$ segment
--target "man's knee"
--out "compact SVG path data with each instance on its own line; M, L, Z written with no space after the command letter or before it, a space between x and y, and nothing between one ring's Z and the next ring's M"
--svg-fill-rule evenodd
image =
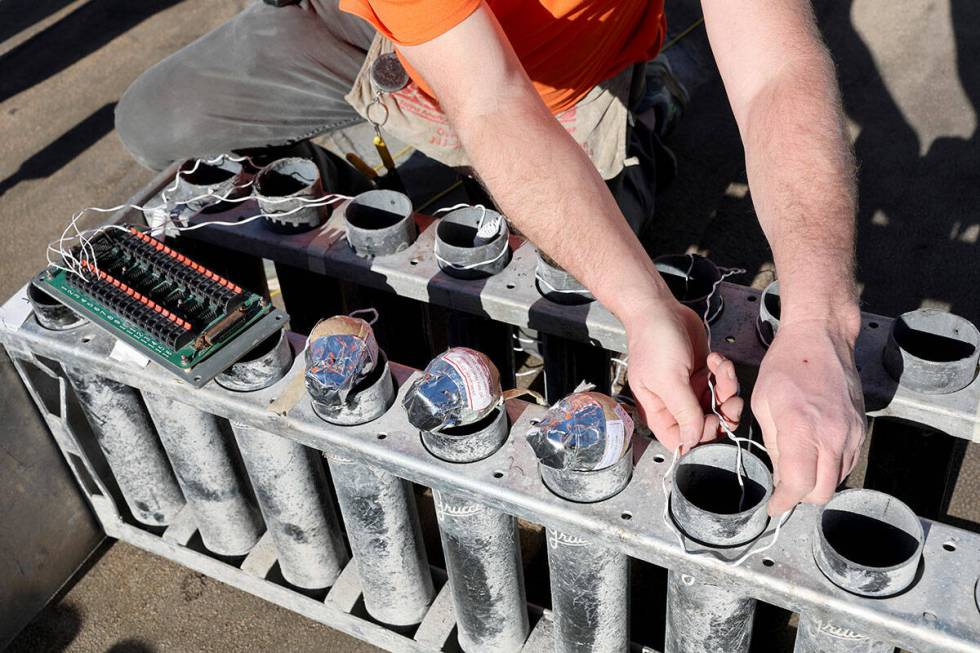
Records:
M135 159L143 165L152 169L161 170L177 159L189 156L188 146L193 147L182 135L193 130L188 123L193 119L190 111L182 111L180 104L181 91L168 78L172 77L167 69L167 60L145 72L130 85L117 105L115 113L115 127L120 140Z

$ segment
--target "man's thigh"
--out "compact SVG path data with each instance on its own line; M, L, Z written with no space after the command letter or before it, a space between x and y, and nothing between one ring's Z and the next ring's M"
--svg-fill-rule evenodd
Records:
M143 163L158 168L180 158L218 154L229 150L279 145L307 138L322 131L340 128L361 120L344 99L359 72L374 31L362 20L338 11L336 2L316 1L278 8L257 1L235 18L154 66L140 77L125 94L117 111L117 128L123 141Z

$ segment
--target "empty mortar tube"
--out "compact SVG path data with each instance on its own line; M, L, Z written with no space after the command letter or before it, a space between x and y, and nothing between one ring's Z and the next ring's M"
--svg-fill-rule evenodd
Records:
M517 525L513 516L490 508L479 502L434 489L433 495L456 617L458 643L465 653L485 653L520 650L530 632ZM437 432L421 431L421 438L428 451L435 456L452 463L469 463L484 459L497 451L507 440L509 432L506 408L501 406L474 424L449 428Z
M375 619L387 625L399 627L417 625L424 616L435 595L411 483L379 469L336 453L327 453L327 459L360 581L366 610ZM380 351L380 359L366 379L353 388L344 404L325 405L313 399L313 410L324 420L337 425L363 424L378 418L395 402L394 385L385 355Z
M781 303L779 291L779 284L778 280L769 284L762 293L759 299L759 313L756 324L757 333L761 342L768 348L771 344L779 328L781 312Z
M587 538L549 528L546 533L554 623L555 653L621 653L629 648L629 558L614 549L604 547ZM633 470L632 445L621 458L610 467L589 471L561 470L538 464L544 484L554 493L567 500L582 503L598 502L615 495L628 484Z
M220 203L222 198L232 199L243 196L246 187L247 175L242 163L227 157L219 157L209 160L190 159L181 164L177 174L177 182L175 190L170 193L167 199L170 204L175 205L183 204L192 212L200 211Z
M408 248L417 238L417 228L413 216L413 208L411 200L402 193L390 190L371 190L358 195L347 204L344 210L347 240L356 254L360 257L368 258L394 254Z
M248 425L232 422L232 427L266 525L275 545L280 570L286 581L297 587L313 590L332 586L349 559L319 452L310 449L296 442ZM270 386L285 376L293 360L292 352L284 330L259 345L214 380L223 387L238 392L254 392Z
M64 372L90 425L127 506L136 521L152 526L169 525L184 506L185 501L138 392L133 388L79 368L63 365ZM46 329L62 331L77 327L88 321L31 284L28 288L28 296L39 324Z
M903 591L912 585L918 572L925 538L921 521L904 503L884 493L863 489L841 491L823 507L817 519L812 540L813 555L819 569L831 583L851 593L870 598L884 598ZM847 626L839 615L829 616L812 613L800 614L794 653L893 653L893 644L875 640Z
M883 363L889 374L905 388L926 394L946 394L958 391L970 385L975 378L980 357L980 331L969 321L957 315L932 309L922 309L902 314L894 321L883 354Z
M535 283L539 293L545 298L556 303L567 305L580 305L594 301L594 297L589 290L548 256L539 251L535 272Z
M196 521L197 528L206 549L219 555L233 557L244 556L251 550L263 532L262 519L247 490L245 479L237 464L234 440L231 434L223 431L216 416L158 394L144 391L143 396L174 469L178 481Z
M330 214L330 205L310 206L310 201L324 198L324 185L318 166L311 160L299 157L288 157L274 161L263 168L255 178L255 189L258 196L258 205L265 217L266 224L275 231L285 233L294 233L306 231L320 226Z
M465 207L450 212L436 222L434 250L440 270L453 277L463 279L482 279L496 274L505 268L509 261L509 229L503 216L495 211L479 207Z
M714 287L722 278L722 270L709 259L698 255L677 254L660 256L654 260L655 266L676 299L696 312L699 317L704 316L710 296L710 308L707 313L708 322L713 322L723 310L724 300L721 293L712 291Z
M762 534L768 521L766 505L774 489L770 472L761 459L747 451L742 451L744 494L739 484L736 447L721 443L698 446L680 459L671 477L670 513L679 530L691 539L712 547L731 547L747 544ZM756 601L739 592L737 585L716 577L705 579L696 571L680 567L669 570L668 581L665 653L743 653L749 651Z

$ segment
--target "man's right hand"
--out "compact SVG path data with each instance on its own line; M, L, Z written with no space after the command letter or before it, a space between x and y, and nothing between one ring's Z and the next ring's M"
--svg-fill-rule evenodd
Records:
M631 314L624 320L628 341L630 386L646 422L661 443L672 452L680 445L684 453L699 443L716 439L719 434L719 418L712 412L708 375L713 375L718 409L732 429L737 427L744 405L743 399L737 396L739 387L733 363L718 353L710 353L702 319L694 312L672 298L665 298Z

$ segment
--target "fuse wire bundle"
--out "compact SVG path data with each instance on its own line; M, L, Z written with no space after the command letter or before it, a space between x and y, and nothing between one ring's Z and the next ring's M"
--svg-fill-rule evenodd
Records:
M210 191L181 201L181 205L210 199L217 203L238 203L259 198L268 203L292 202L300 204L293 209L274 215L262 212L237 221L207 221L192 225L178 223L174 215L166 207L170 199L167 194L175 192L181 182L181 176L193 173L202 165L214 165L227 160L252 163L252 159L246 156L221 155L212 159L197 159L189 169L178 170L172 183L161 192L162 205L148 206L127 203L108 208L88 207L74 213L59 238L47 245L46 259L49 266L86 279L89 274L98 275L99 270L96 252L92 246L92 239L104 232L115 229L129 231L128 227L116 224L105 225L85 230L80 229L78 222L87 212L112 213L122 210L132 210L139 211L149 218L157 218L168 229L183 233L209 226L238 227L266 217L280 218L311 207L328 206L351 198L346 195L329 193L317 198L291 197L268 197L260 194L254 186L254 180L235 186L222 195ZM251 193L237 197L233 197L237 192L251 186ZM153 224L153 219L147 219L148 224Z

